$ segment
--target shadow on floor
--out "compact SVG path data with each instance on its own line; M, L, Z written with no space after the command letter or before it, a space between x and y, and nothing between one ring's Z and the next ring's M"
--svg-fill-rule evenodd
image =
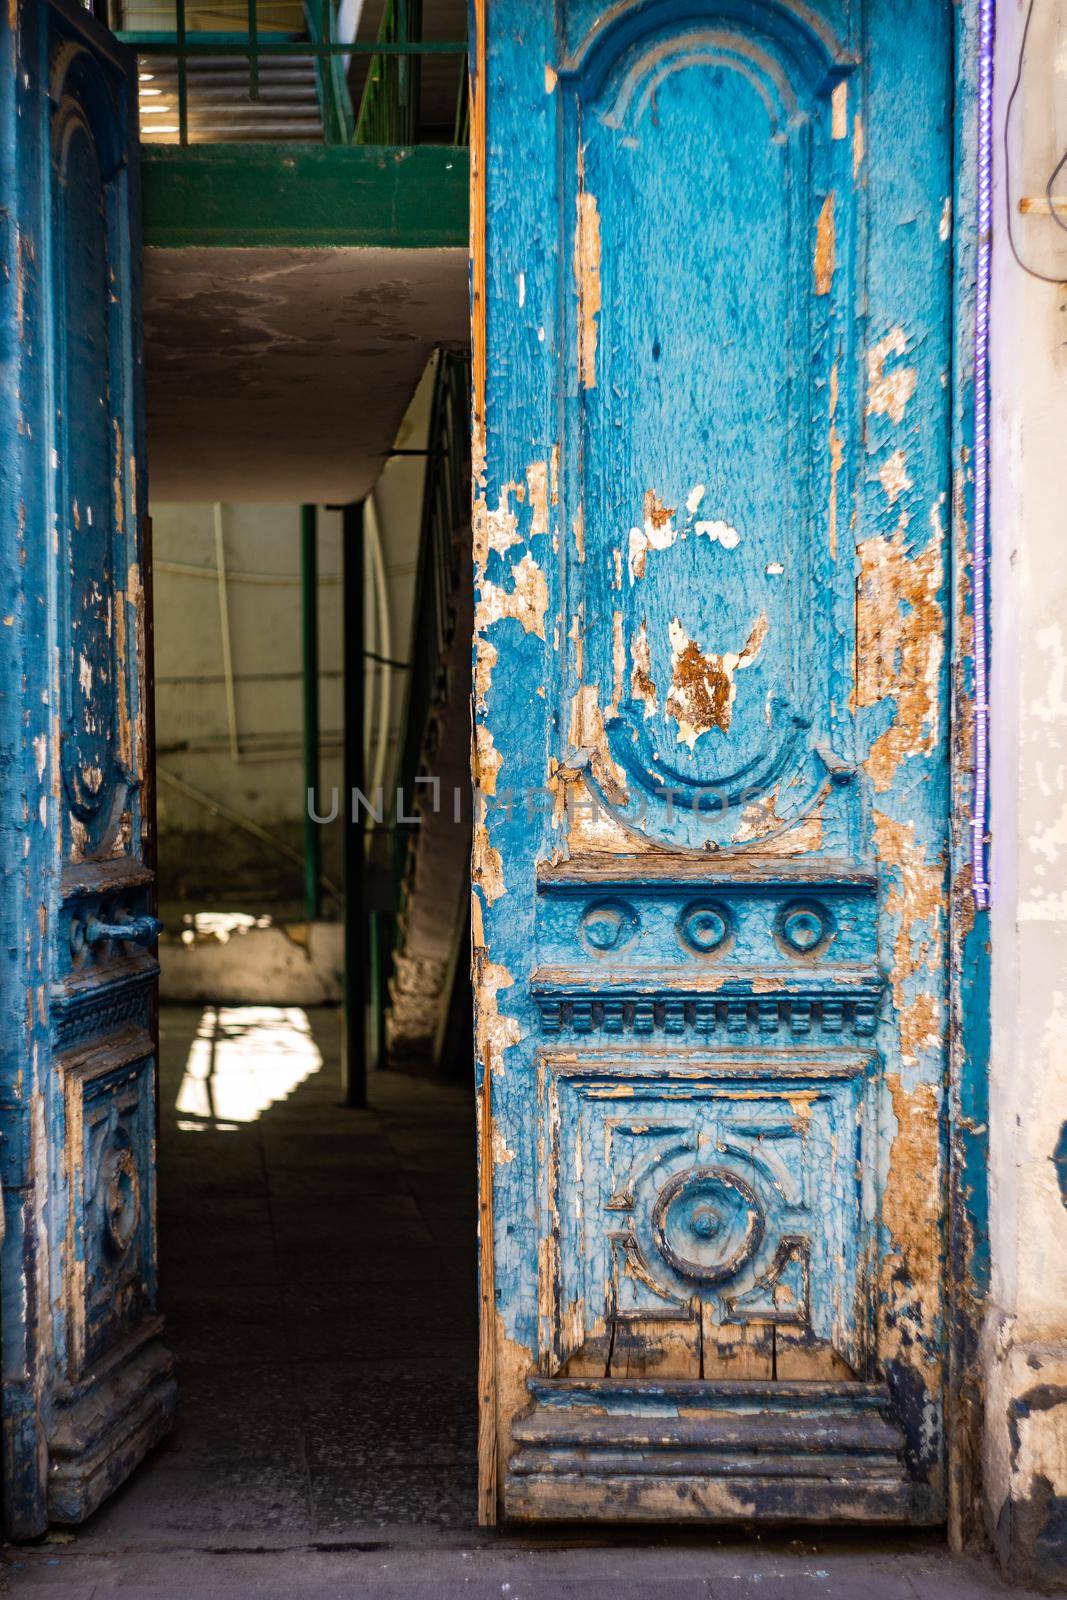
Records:
M474 1136L471 1091L433 1079L389 1072L372 1078L369 1112L349 1111L340 1105L340 1018L336 1011L262 1007L174 1008L161 1012L159 1231L161 1297L169 1344L179 1362L180 1404L176 1429L126 1486L78 1532L78 1545L249 1542L261 1546L364 1538L370 1530L411 1525L459 1530L474 1528L476 1341Z
M35 1546L0 1550L0 1589L27 1586L77 1600L337 1600L341 1595L370 1600L729 1600L991 1600L1009 1593L988 1564L948 1555L941 1530L545 1527L480 1530L474 1526L476 1330L474 1145L470 1091L430 1078L389 1072L371 1080L371 1112L349 1112L339 1105L339 1017L334 1011L239 1007L165 1009L161 1019L160 1255L168 1340L179 1360L181 1396L177 1428L120 1492L77 1531L54 1530Z

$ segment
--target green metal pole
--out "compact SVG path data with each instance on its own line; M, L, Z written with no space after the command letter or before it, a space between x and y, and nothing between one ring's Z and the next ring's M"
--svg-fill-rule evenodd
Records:
M318 920L321 909L321 837L318 824L312 819L312 810L322 813L319 792L319 754L320 740L319 715L318 602L317 554L317 506L302 505L301 514L303 680L303 736L305 801L304 816L305 903L307 920Z
M179 143L183 147L188 144L188 94L186 48L186 11L185 0L176 0L176 35Z
M364 506L360 503L346 506L342 514L343 680L343 817L345 910L344 915L344 1006L342 1067L345 1104L360 1109L367 1104L366 998L367 962L366 862L364 844L365 810L354 802L355 791L363 791L364 711Z
M247 7L249 42L249 95L251 101L256 102L260 99L259 84L259 56L257 0L248 0Z

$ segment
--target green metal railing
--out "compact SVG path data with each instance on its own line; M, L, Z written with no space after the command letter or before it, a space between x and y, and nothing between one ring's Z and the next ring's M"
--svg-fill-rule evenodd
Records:
M408 145L417 141L420 60L402 55L377 54L371 60L356 120L355 143L380 145ZM377 37L379 45L405 44L422 36L422 0L387 0Z
M397 786L407 795L413 794L429 715L442 687L443 659L454 632L453 598L458 577L454 541L455 531L470 520L470 357L466 352L440 351L432 399L413 613L415 620L406 703L398 741Z
M410 801L420 775L430 719L447 690L444 663L456 626L455 598L461 575L458 562L470 559L468 542L457 550L456 533L470 522L470 471L471 362L469 352L439 351L431 408L413 610L413 627L406 695L398 742L395 791ZM374 981L372 996L372 1038L383 1038L382 1018L387 1005L396 925L394 917L380 918L373 931ZM405 827L393 812L390 833L395 904L401 911L418 828ZM465 963L450 959L449 968L458 974L456 982L469 988ZM464 928L455 928L452 958L463 944Z
M355 121L343 55L334 53L316 58L316 74L325 141L332 144L352 143ZM308 0L305 5L309 37L316 43L336 44L340 42L337 32L338 11L332 0Z
M339 39L337 0L303 0L303 27L279 28L279 21L298 20L298 9L267 0L226 0L210 8L191 0L164 0L153 6L134 2L110 7L116 34L150 66L155 58L175 63L177 99L177 142L184 146L190 143L190 66L201 60L227 58L248 63L248 104L260 102L262 63L269 60L303 58L315 61L324 136L327 143L412 144L419 141L419 64L427 55L458 57L461 64L454 129L455 142L466 142L467 41L423 40L421 0L388 0L376 40ZM353 58L370 58L358 112L354 112L349 94L347 64ZM199 26L205 19L220 21L223 26ZM151 19L152 27L137 25Z

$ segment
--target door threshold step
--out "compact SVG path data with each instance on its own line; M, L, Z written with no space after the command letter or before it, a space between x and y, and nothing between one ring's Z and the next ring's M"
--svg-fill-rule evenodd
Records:
M648 1521L760 1519L901 1522L913 1515L914 1489L905 1460L905 1437L889 1410L889 1390L880 1383L575 1379L528 1379L531 1405L512 1425L513 1450L505 1476L505 1512L518 1520L602 1519Z
M569 1406L586 1404L616 1410L692 1406L713 1409L793 1410L797 1408L882 1410L890 1401L888 1385L850 1380L804 1380L660 1378L534 1377L527 1379L527 1390L535 1401L545 1405Z

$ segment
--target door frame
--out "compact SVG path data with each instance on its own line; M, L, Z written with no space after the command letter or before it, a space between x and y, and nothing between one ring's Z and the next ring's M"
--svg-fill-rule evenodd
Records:
M988 121L979 88L980 44L990 48L995 0L955 0L954 12L953 219L952 269L951 478L953 489L948 637L950 648L950 833L948 951L949 1017L946 1096L947 1216L944 1242L947 1364L945 1403L950 1547L959 1550L983 1541L985 1523L981 1461L984 1408L977 1348L989 1282L988 1187L988 1073L990 1038L989 911L976 905L973 888L971 815L976 801L975 670L986 657L988 614L975 615L975 446L988 458L988 439L975 440L976 339L987 340L987 327L977 325L978 237L975 217L980 185L989 179ZM492 1081L487 1071L480 1074L477 1098L479 1174L478 1203L480 1327L479 1339L478 1520L484 1526L497 1522L497 1453L493 1239ZM470 238L472 333L472 493L476 495L484 464L486 370L486 111L484 94L488 0L471 0Z

